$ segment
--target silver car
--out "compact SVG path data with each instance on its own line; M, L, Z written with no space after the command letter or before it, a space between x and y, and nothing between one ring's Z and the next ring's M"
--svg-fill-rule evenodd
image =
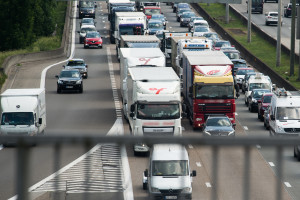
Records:
M232 124L229 118L225 115L214 115L212 116L208 116L208 117L204 126L203 132L205 136L235 136L235 124Z

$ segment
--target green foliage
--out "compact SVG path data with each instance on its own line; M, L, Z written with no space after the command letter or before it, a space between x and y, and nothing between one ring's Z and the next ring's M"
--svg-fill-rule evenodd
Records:
M280 67L276 67L276 47L268 42L262 37L253 30L251 32L251 43L247 43L247 26L243 24L241 20L232 13L230 11L230 23L228 24L225 23L225 6L222 4L208 4L200 3L199 5L225 29L225 30L254 55L265 63L284 78L297 88L300 89L300 82L296 79L298 79L298 62L296 59L295 66L295 76L289 76L290 68L290 55L281 52L281 62ZM238 29L239 33L232 31ZM277 31L275 30L275 26L273 31Z

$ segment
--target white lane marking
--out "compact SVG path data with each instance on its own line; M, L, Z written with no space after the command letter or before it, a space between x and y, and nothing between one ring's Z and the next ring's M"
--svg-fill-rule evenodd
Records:
M271 167L275 167L275 164L273 162L269 162L269 164Z
M256 145L257 148L260 149L261 149L261 146L260 145Z
M247 126L243 126L244 130L248 130L248 127Z
M286 186L287 187L292 187L290 183L288 182L284 182L284 183Z
M173 27L168 27L171 28Z
M200 162L196 162L197 167L201 167L202 166Z
M193 146L190 144L187 146L191 149L193 149Z
M208 182L204 183L206 184L206 187L211 188L211 184Z

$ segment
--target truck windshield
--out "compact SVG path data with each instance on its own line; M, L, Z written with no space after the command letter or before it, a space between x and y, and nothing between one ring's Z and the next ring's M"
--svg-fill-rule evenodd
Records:
M276 115L276 119L279 120L300 120L300 107L277 107Z
M137 107L137 118L142 119L176 119L180 118L180 113L179 104L138 104Z
M270 89L270 84L268 83L250 83L249 86L249 91L252 91L254 89Z
M144 30L142 25L131 25L128 24L124 25L120 25L119 29L120 31L120 35L142 35L144 34Z
M2 114L1 125L33 125L34 123L34 117L32 112L14 112L10 113L4 113Z
M196 88L196 98L199 99L230 99L234 98L234 92L233 85L198 85Z
M155 176L187 176L189 172L188 168L188 164L187 160L169 160L165 161L153 161L152 164L152 175Z
M145 15L159 14L160 14L160 9L145 9Z
M159 48L159 43L157 42L127 42L125 45L125 47L132 48Z

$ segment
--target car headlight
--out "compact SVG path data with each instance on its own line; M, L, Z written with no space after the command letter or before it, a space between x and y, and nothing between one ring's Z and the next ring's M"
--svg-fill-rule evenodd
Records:
M230 132L229 131L228 136L234 135L235 131L234 130Z
M63 81L59 80L58 79L58 84L63 84Z
M151 191L156 193L159 192L160 192L158 188L151 187Z
M76 81L76 84L81 84L81 82L83 81L80 80Z
M185 193L189 193L193 190L192 189L191 187L186 187L182 189L182 192Z
M257 103L257 100L256 99L252 99L253 104L254 103Z
M181 23L183 20L184 19L181 19Z
M208 131L204 131L205 134L210 135L211 135Z
M280 132L284 132L284 128L280 126L277 125L277 131Z

